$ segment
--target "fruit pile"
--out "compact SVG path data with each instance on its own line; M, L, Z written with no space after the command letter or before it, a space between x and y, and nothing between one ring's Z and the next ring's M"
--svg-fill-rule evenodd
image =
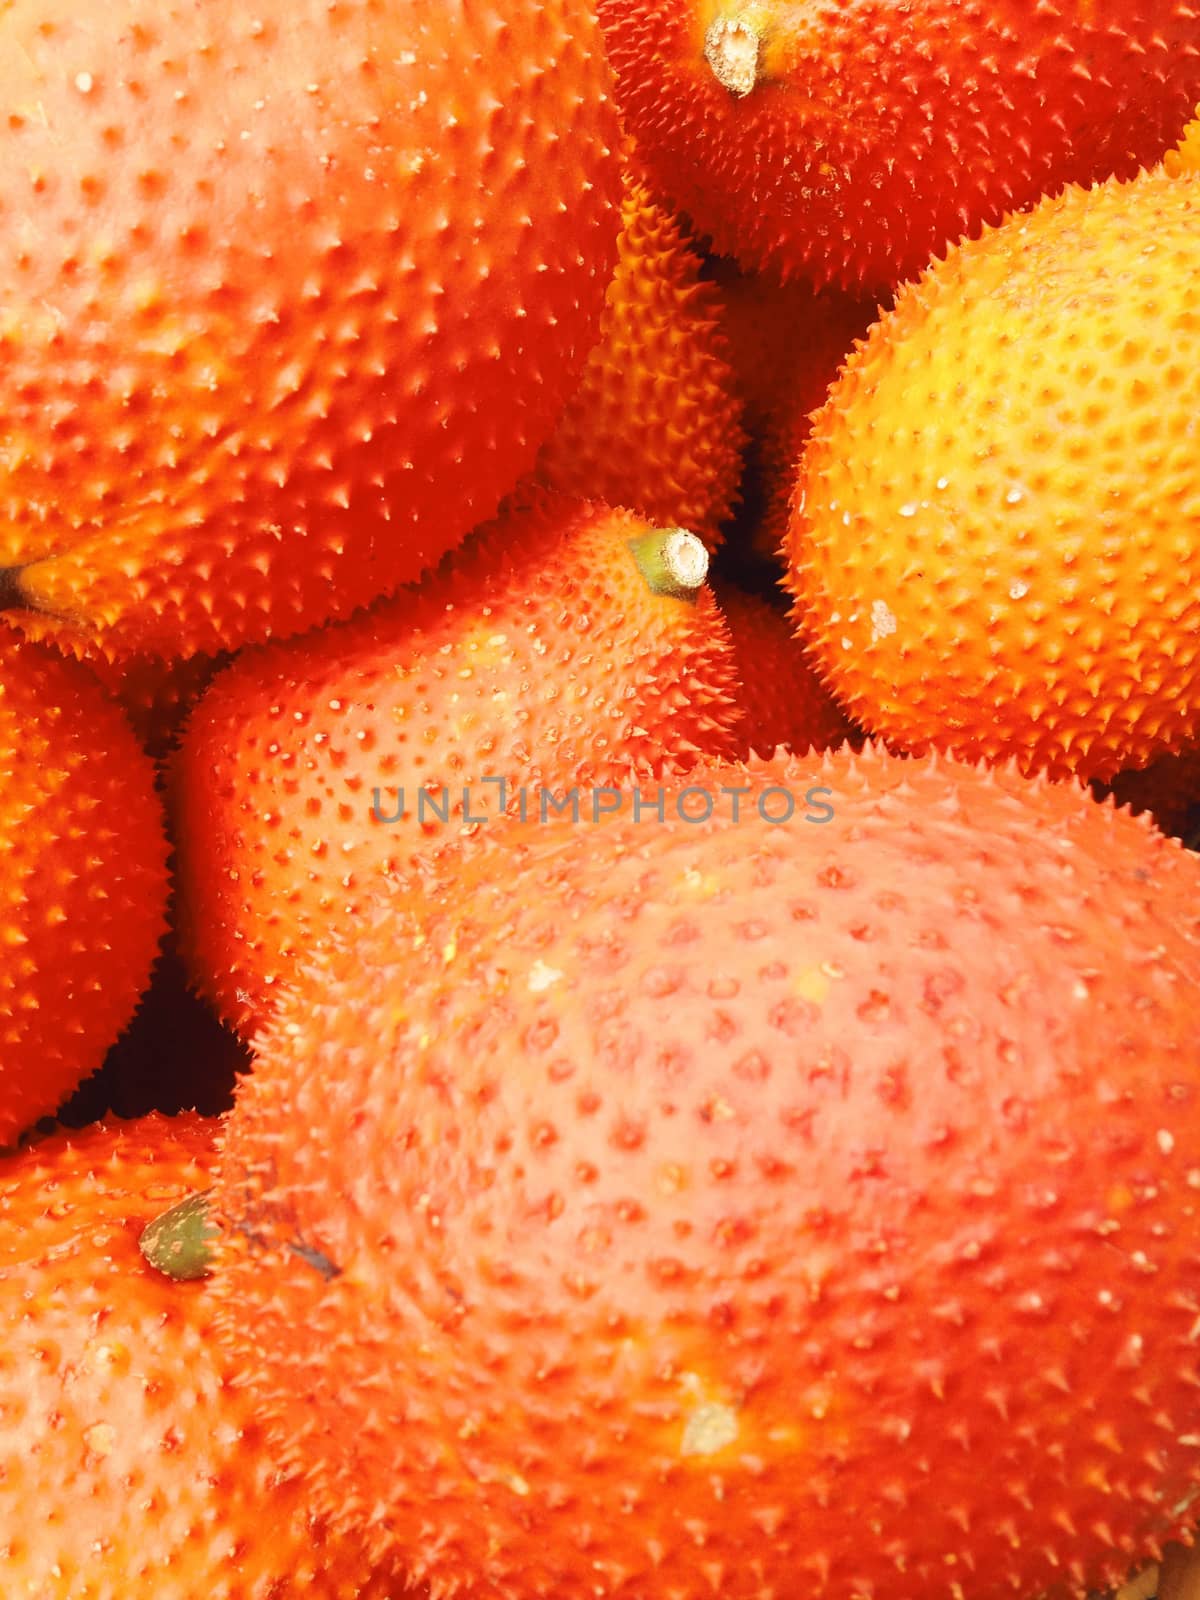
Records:
M293 0L7 2L0 51L0 1027L0 1592L14 1600L1030 1600L1200 1597L1200 979L1200 11L1184 0Z

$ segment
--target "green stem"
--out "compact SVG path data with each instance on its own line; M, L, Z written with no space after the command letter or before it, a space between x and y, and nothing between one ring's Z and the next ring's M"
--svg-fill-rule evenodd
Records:
M178 1281L197 1279L210 1275L213 1252L208 1242L217 1236L218 1229L210 1222L208 1202L213 1190L209 1189L186 1197L149 1223L140 1235L139 1248L149 1264L167 1276Z
M658 529L630 540L629 547L644 579L652 592L694 600L704 584L708 568L708 552L697 535L680 528Z

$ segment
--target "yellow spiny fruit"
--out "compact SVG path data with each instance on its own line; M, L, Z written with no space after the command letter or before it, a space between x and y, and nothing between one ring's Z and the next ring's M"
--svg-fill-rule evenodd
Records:
M582 381L539 457L534 476L543 484L568 494L630 508L658 525L680 525L696 533L712 551L720 542L720 527L736 504L745 438L728 343L720 325L722 305L717 287L701 278L702 258L673 215L657 202L639 177L628 149L616 269L608 289L599 338L585 365Z
M1200 457L1195 430L1200 406L1200 144L1193 128L1170 166L1086 190L1071 188L956 250L907 288L850 359L817 419L794 492L787 544L790 588L815 662L840 700L869 729L912 751L936 747L970 757L1015 758L1024 770L1103 779L1185 745L1200 732Z

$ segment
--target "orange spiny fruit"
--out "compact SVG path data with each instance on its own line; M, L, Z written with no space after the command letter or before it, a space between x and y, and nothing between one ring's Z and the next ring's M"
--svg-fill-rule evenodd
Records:
M7 1597L57 1600L267 1600L269 1596L308 1596L312 1600L400 1600L406 1589L395 1570L373 1571L359 1540L330 1538L326 1525L311 1512L303 1482L282 1472L266 1448L247 1397L234 1387L234 1368L212 1335L212 1292L205 1281L174 1283L146 1263L138 1249L139 1234L163 1208L209 1181L215 1160L215 1120L152 1116L131 1124L115 1120L41 1138L0 1162L0 1537Z
M659 525L678 525L697 533L711 551L720 543L720 528L736 504L744 441L727 344L719 326L720 300L712 285L700 277L702 260L674 217L656 201L634 169L626 169L616 272L609 286L599 340L585 364L583 380L537 460L537 480L563 492L631 508Z
M799 755L810 749L820 751L840 744L854 733L852 725L818 678L786 616L768 602L729 583L714 583L714 593L729 630L739 683L738 699L744 715L737 729L737 756L742 757L753 751L768 756L778 745Z
M7 120L0 150L0 316L1 599L18 621L31 610L120 651L187 655L305 629L416 578L496 507L535 460L593 345L616 250L619 146L601 40L588 0L496 0L430 6L423 0L214 0L183 6L124 0L84 10L67 0L12 0L5 8L0 94Z
M0 930L5 954L0 973L0 1146L6 1145L43 1115L50 1114L100 1062L131 1016L150 974L166 924L167 848L162 806L154 786L154 769L124 715L84 666L11 634L0 641Z
M61 653L83 663L125 711L141 743L152 756L159 760L174 743L192 706L226 658L197 655L169 659L143 654L107 656L94 642L83 636L57 634L47 630ZM35 636L40 636L43 630L35 627Z
M912 751L931 746L992 760L1012 756L1026 769L1102 780L1194 741L1200 730L1200 458L1193 433L1200 406L1200 176L1158 167L1130 182L1069 189L960 248L905 290L849 360L813 428L794 497L788 551L797 618L818 668L841 703L868 729Z
M918 272L950 242L1062 185L1132 173L1161 154L1200 92L1200 21L1189 0L1107 0L1103 5L997 0L810 0L598 0L623 117L657 186L722 252L752 267L849 287L887 288Z
M197 984L240 1029L251 1027L294 959L360 916L374 888L407 875L438 820L416 792L443 786L442 806L458 817L465 790L470 816L496 816L503 778L506 799L527 788L525 804L539 811L544 791L580 786L585 822L597 789L703 752L729 753L739 713L731 648L723 619L703 581L708 558L695 535L655 530L628 511L544 495L475 534L434 577L350 621L295 640L243 652L201 699L173 760L171 784L177 829L181 949ZM642 540L657 557L671 547L685 582L660 585L629 547Z
M437 1593L478 1600L602 1593L609 1600L834 1600L949 1595L948 1569L976 1600L1102 1589L1194 1521L1200 1450L1196 1429L1200 1088L1195 1070L1200 947L1200 859L1080 788L948 760L842 752L692 770L681 782L718 796L712 820L684 824L674 783L661 822L621 815L594 829L518 822L484 836L414 914L389 904L356 925L302 977L263 1036L227 1123L215 1202L219 1323L280 1459L304 1464L315 1505L400 1552Z

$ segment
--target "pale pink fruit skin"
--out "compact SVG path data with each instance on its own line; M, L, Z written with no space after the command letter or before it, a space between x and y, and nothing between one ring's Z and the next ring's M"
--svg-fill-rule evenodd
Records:
M916 1595L1065 1594L1107 1587L1185 1528L1200 1479L1197 1435L1200 1149L1194 998L1200 977L1200 862L1144 824L1067 786L937 758L903 759L869 751L693 770L676 784L831 791L824 825L720 819L483 830L470 856L452 847L432 865L423 904L391 903L300 977L227 1121L219 1193L222 1323L283 1459L307 1462L317 1503L348 1518L371 1511L377 1544L403 1548L417 1575L472 1598L567 1595L587 1580L614 1600L671 1592L687 1600Z

